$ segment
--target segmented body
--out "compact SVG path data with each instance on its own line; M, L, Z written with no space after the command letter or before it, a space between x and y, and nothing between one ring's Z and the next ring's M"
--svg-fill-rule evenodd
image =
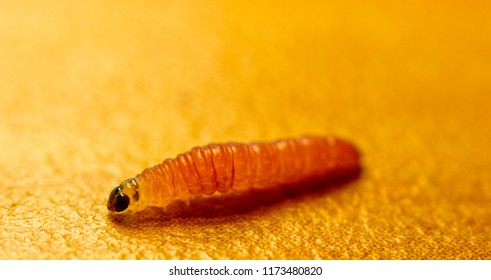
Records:
M301 137L266 143L260 143L242 144L238 143L214 144L194 148L190 151L179 155L174 159L168 159L156 166L146 169L136 177L139 190L139 198L145 206L153 206L164 207L173 200L177 199L184 200L205 194L210 195L218 192L223 193L231 190L236 191L245 191L251 188L264 189L289 184L293 184L311 180L320 180L349 175L359 170L359 153L353 145L343 140L333 137Z
M123 182L111 192L107 206L110 211L120 213L131 213L143 210L149 206L165 207L173 200L187 200L193 197L223 193L231 190L241 192L252 188L257 189L266 189L284 185L290 185L310 181L319 181L352 175L359 171L359 154L355 147L346 141L333 137L300 137L265 143L242 144L238 143L214 144L194 148L190 151L180 155L173 159L167 159L162 164L146 169L140 174Z

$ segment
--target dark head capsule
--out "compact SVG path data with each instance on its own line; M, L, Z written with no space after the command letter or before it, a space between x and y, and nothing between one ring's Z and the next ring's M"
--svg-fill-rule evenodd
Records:
M121 212L127 209L130 203L130 201L129 197L121 192L121 186L119 186L114 189L113 190L110 194L107 206L110 211L117 212Z

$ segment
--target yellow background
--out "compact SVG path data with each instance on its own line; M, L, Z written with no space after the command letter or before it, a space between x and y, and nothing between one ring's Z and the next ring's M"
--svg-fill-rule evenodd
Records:
M384 1L0 1L0 259L400 259L491 259L491 26L489 1ZM189 206L178 204L168 212L156 211L121 220L110 219L105 206L110 190L121 181L194 146L227 141L265 141L307 134L337 135L355 142L363 154L363 173L358 180L345 185L279 198L258 198L252 195L226 200L198 200Z

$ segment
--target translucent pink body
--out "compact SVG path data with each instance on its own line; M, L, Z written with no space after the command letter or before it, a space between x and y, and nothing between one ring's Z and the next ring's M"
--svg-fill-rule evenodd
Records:
M359 171L359 153L353 145L346 141L333 137L302 137L280 140L275 142L242 144L237 143L215 144L194 148L190 151L179 155L174 159L167 159L162 164L146 169L136 177L139 183L140 195L146 206L152 206L165 207L173 200L177 199L186 200L195 196L210 195L218 192L223 193L231 190L241 192L252 188L259 189L264 189L310 181L327 180L351 175Z

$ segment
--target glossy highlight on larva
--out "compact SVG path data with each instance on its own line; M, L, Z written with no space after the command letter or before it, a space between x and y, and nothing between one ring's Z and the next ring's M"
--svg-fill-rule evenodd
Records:
M212 144L195 148L172 159L167 159L162 163L150 168L145 169L142 173L121 183L111 192L107 206L112 213L128 214L140 211L150 206L164 208L174 200L187 200L197 197L232 191L243 192L252 189L265 189L288 185L300 184L304 182L319 181L350 176L360 171L359 158L359 153L352 143L332 136L327 137L309 136L285 139L272 142Z

